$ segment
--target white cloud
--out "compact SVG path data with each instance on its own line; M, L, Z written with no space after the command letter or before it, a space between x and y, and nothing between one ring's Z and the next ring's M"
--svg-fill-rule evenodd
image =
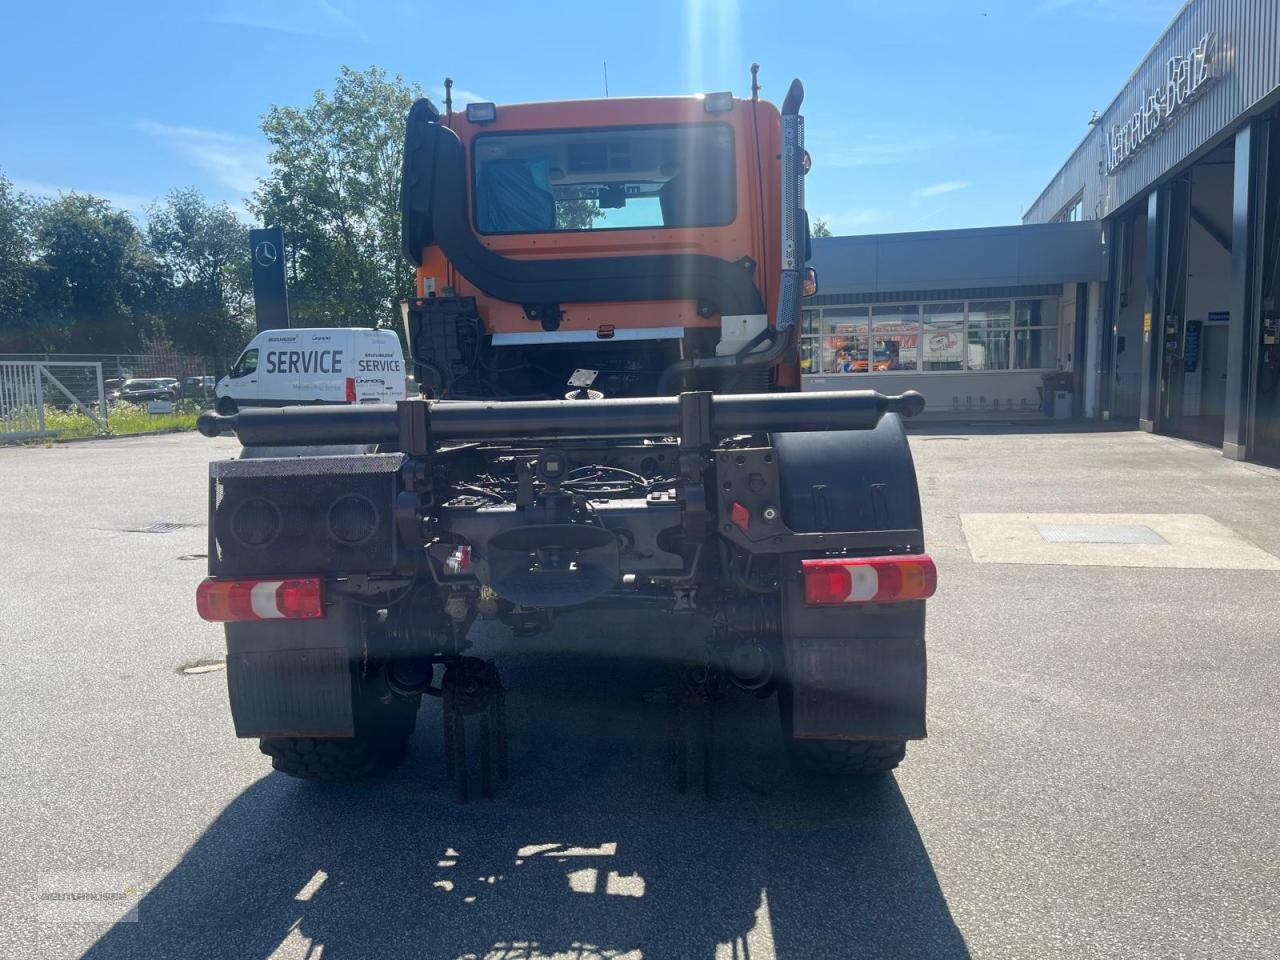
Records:
M479 93L471 90L454 85L452 89L452 99L455 111L461 111L469 103L495 102ZM429 92L433 101L439 109L443 110L445 99L445 89L443 85L438 85L431 88Z
M940 196L962 190L971 185L969 181L952 180L939 182L917 189L912 194L917 198L926 198Z
M72 193L94 196L106 200L113 206L140 215L145 213L144 208L155 202L156 197L108 189L100 189L53 184L42 181L18 178L12 181L15 188L19 191L38 197L53 199Z
M813 151L815 164L840 168L893 165L923 154L934 146L932 141L922 138L898 138L879 136L862 137L858 143L841 146L814 146Z
M331 0L276 0L264 3L257 0L223 0L218 11L207 19L216 23L309 36L317 36L364 41L368 39L367 31L354 12Z
M166 124L147 120L136 122L135 129L161 140L194 165L208 173L223 186L240 194L248 194L256 188L258 180L267 174L267 145L262 141L238 134L198 127Z

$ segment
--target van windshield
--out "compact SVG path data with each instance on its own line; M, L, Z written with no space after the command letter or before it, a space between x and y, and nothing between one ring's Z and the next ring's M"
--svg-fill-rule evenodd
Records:
M553 232L592 229L723 226L733 221L737 212L733 133L729 124L708 124L479 135L473 140L475 219L477 231L484 234Z
M245 376L256 371L258 363L258 358L259 352L257 348L253 348L245 351L230 371L230 375L233 379Z

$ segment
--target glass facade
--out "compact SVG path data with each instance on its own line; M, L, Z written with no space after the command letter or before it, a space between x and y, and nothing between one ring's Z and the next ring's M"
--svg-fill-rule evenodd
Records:
M888 304L865 306L832 306L805 309L802 322L802 373L827 374L904 371L923 372L1050 370L1058 369L1059 309L1057 297L1030 299Z

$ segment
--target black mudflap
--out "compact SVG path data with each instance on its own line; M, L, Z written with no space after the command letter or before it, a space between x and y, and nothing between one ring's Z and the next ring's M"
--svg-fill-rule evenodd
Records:
M325 619L226 624L228 689L235 730L237 737L352 737L356 731L352 695L357 672L353 657L362 635L359 609L347 603L331 606Z
M806 637L787 640L787 658L791 678L792 714L792 735L798 738L835 740L849 739L901 740L922 738L926 735L924 714L925 700L925 664L923 639L885 638L820 638Z
M795 738L835 740L904 740L925 738L926 668L923 601L872 606L808 607L803 602L802 587L794 580L787 589L785 639L787 699L790 707L790 733Z

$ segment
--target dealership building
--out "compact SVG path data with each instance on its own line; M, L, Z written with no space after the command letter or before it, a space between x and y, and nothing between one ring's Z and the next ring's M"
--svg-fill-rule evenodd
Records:
M1133 420L1143 429L1219 445L1228 457L1280 464L1280 4L1277 0L1192 0L1184 5L1111 103L1095 117L1083 139L1016 226L817 240L813 249L822 289L805 313L803 367L811 389L865 386L894 391L909 387L924 392L933 414L1000 417L1060 415Z

